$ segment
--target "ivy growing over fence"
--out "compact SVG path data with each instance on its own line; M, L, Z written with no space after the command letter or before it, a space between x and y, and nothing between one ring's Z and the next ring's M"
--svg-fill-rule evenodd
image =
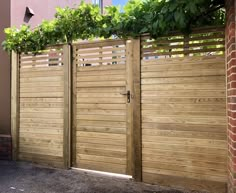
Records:
M37 51L43 49L48 45L63 43L71 43L79 39L88 39L96 37L106 38L115 37L125 38L130 36L135 37L148 32L152 38L167 34L171 31L180 31L184 33L189 33L193 27L198 27L214 25L220 25L224 24L225 14L223 7L224 7L224 0L151 0L130 0L125 6L122 12L118 6L112 6L105 8L105 14L101 14L98 6L87 4L83 2L76 8L72 9L67 7L65 8L57 8L56 11L55 18L50 21L43 21L39 26L32 30L30 26L22 25L20 29L14 27L5 29L6 39L2 44L4 49L9 52L13 50L19 52Z

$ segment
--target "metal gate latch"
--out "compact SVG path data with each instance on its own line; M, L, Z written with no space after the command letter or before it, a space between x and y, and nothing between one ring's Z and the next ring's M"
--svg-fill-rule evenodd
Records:
M130 91L127 91L119 93L122 95L126 95L127 97L127 103L130 103L131 94Z

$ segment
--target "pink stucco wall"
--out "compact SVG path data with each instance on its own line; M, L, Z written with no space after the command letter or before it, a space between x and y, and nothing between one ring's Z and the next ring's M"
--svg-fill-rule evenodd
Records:
M11 0L12 4L11 5L11 25L19 27L23 23L31 25L33 28L39 24L44 19L52 19L55 13L55 8L58 7L64 7L66 6L73 7L77 5L82 1L80 0ZM36 15L32 17L28 23L24 22L24 18L26 6L27 6L33 9ZM112 4L112 0L104 0L104 6L110 5ZM85 2L90 3L93 1L91 0L85 0Z
M3 50L1 46L0 47L0 135L3 134L9 134L10 132L10 99L11 101L10 92L10 58L8 54L4 51ZM10 1L8 0L1 0L0 7L0 44L5 38L3 30L3 29L10 26Z

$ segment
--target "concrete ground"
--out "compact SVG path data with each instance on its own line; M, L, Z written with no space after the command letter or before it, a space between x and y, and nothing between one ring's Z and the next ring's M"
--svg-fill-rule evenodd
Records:
M131 180L122 178L108 176L104 175L81 171L73 170L63 170L50 168L40 167L40 166L27 163L19 162L18 163L12 162L0 161L0 193L191 193L183 190L176 190L158 186L149 185L142 183L136 183ZM192 193L198 193L193 191L192 191Z

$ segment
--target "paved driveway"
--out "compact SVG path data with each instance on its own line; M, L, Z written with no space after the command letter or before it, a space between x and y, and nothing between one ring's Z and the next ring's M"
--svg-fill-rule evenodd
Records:
M133 182L132 180L123 179L115 177L110 177L98 174L90 173L74 170L62 170L42 167L32 164L19 162L19 163L0 161L0 193L177 193L188 192L186 191L179 191L157 186L145 185L147 184Z

